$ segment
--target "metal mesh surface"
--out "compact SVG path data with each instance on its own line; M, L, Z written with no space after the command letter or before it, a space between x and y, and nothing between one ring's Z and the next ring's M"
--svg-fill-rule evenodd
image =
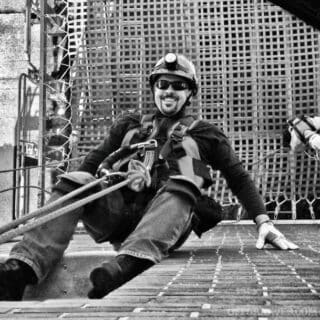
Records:
M90 288L88 276L94 264L98 266L102 259L108 259L114 252L109 249L107 244L94 244L88 235L75 236L67 250L64 259L47 279L36 287L29 287L29 296L23 301L5 302L0 305L0 319L84 319L89 320L98 319L139 320L143 319L172 320L182 319L253 320L315 320L320 318L320 281L319 277L320 263L319 225L277 225L283 233L290 236L301 248L297 251L288 251L274 250L270 245L263 250L257 250L254 245L257 235L255 225L220 225L204 234L200 240L192 233L184 246L159 263L128 282L102 299L86 299L87 293ZM8 243L1 247L3 254L7 254L14 243Z
M72 122L74 130L79 136L73 147L74 156L85 154L102 140L115 117L128 109L135 109L146 112L153 108L147 78L152 67L163 54L172 51L183 53L196 64L200 80L200 92L192 107L193 112L221 127L230 138L236 151L252 175L260 189L269 210L286 218L296 218L297 210L302 213L301 217L319 217L317 200L319 196L318 184L318 161L304 155L296 157L281 149L282 141L281 133L288 117L296 115L319 113L320 87L320 57L320 33L275 5L263 0L234 0L222 1L186 0L182 1L172 0L119 0L115 1L101 0L68 0L67 4L71 86ZM237 203L218 174L217 182L213 187L217 198L225 204Z

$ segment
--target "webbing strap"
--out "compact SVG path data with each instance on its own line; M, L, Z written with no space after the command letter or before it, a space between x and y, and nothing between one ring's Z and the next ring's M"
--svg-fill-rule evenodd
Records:
M129 130L124 137L121 143L121 147L128 146L132 140L132 139L134 136L136 134L140 132L139 128L136 128Z
M164 159L168 157L170 153L174 154L177 159L181 158L187 154L182 144L183 139L188 133L191 130L196 126L199 121L189 117L185 118L183 122L179 122L172 127L171 132L167 141L162 148L160 152L160 157ZM204 186L210 186L212 183L212 168L199 159L192 158L192 163L194 174L204 179Z
M182 146L182 141L184 136L197 124L199 120L195 120L193 117L189 116L174 124L169 133L169 138L163 146L160 152L161 159L162 158L166 158L170 152L174 151L177 155L181 157L181 156L185 155L185 152Z
M125 135L121 143L121 147L130 145L132 141L134 136L139 133L140 134L148 139L150 139L154 136L153 132L154 130L154 126L153 122L154 116L152 115L143 115L140 122L141 127L135 128L128 131Z

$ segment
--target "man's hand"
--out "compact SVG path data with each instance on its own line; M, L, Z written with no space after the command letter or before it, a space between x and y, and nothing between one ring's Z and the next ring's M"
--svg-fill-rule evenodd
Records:
M275 227L271 221L267 222L265 222L261 224L258 228L258 239L256 243L256 248L259 249L263 249L265 245L265 244L269 243L275 247L275 248L283 250L294 250L299 248L297 245L290 241L286 239L284 235L277 229Z

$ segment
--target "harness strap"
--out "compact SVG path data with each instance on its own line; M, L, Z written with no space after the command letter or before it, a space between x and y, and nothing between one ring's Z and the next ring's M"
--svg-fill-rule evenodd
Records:
M188 135L188 132L196 126L200 120L196 119L192 116L187 116L174 124L168 133L168 137L160 150L155 148L149 148L142 153L142 155L146 158L144 162L150 171L155 161L161 161L166 160L173 154L175 159L180 159L187 155L183 145L184 137ZM124 157L120 159L117 157L110 157L117 161L112 161L111 166L114 170L120 170L121 166L126 163L131 159L136 157L137 154L141 154L139 151L132 153L131 148L135 135L139 135L139 138L143 141L151 141L151 139L156 136L159 131L159 125L153 115L145 115L141 118L140 127L129 130L123 139L119 150L115 152L118 155L122 154ZM212 183L212 168L200 160L191 156L188 161L191 163L193 172L196 176L203 178L205 186L210 186ZM190 137L191 145L198 149L196 142ZM129 148L130 150L125 150Z
M153 138L154 134L154 116L152 115L143 115L140 122L140 127L135 128L128 131L125 135L122 141L121 146L121 147L125 146L129 146L132 142L133 138L136 134L140 134L143 137L151 139L151 135Z
M140 132L139 128L136 128L129 130L124 137L121 143L121 147L128 146L132 140L134 136Z
M167 159L169 155L173 153L176 158L179 159L186 156L186 152L183 146L182 142L187 133L195 127L200 120L196 119L196 120L192 117L187 118L183 119L183 123L179 122L173 126L169 134L169 138L166 142L162 148L160 152L160 158ZM212 168L199 159L192 158L192 165L194 174L199 177L203 178L205 187L212 185Z
M111 167L116 171L120 170L121 166L130 161L130 159L135 158L138 153L142 153L139 147L137 151L133 152L131 146L135 136L140 135L143 140L149 139L153 136L154 126L153 122L154 116L152 115L143 115L140 122L141 127L134 128L128 131L125 135L121 143L121 147L113 153L109 155L108 160L110 164L109 167ZM155 157L154 154L155 150L144 151L148 156L148 161L147 159L148 166L151 170L152 165L151 162L153 162ZM151 142L155 140L150 140ZM152 147L151 149L156 149Z
M181 121L174 124L169 133L169 138L163 146L160 152L160 157L164 159L166 159L169 153L173 151L177 157L181 157L185 155L185 151L182 146L182 142L183 138L199 121L200 120L196 120L192 117L188 117L184 119L183 120L184 124Z
M141 120L141 127L140 132L144 135L148 136L151 134L153 134L154 128L154 115L143 115L142 119Z

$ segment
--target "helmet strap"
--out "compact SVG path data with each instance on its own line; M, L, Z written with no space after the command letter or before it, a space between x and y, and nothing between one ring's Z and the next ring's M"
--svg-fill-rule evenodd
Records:
M189 96L187 98L185 103L182 108L184 108L190 105L191 105L191 98L193 95L192 91Z

